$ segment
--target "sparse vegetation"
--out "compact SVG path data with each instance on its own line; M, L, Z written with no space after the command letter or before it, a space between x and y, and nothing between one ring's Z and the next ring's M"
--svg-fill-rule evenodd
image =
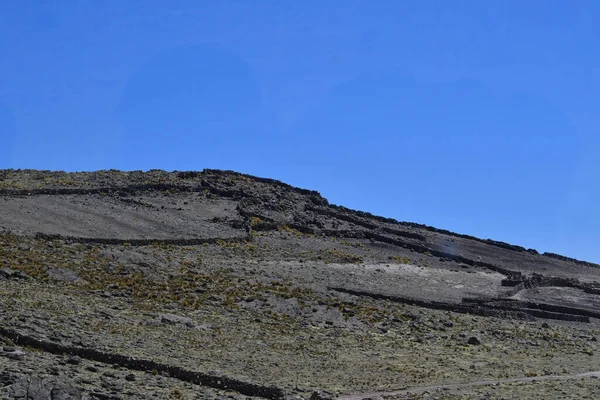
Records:
M597 320L590 323L507 318L496 314L493 318L422 307L410 302L411 296L436 301L448 294L446 286L464 294L481 286L499 285L498 272L482 261L459 264L452 257L439 257L433 241L393 236L392 223L361 214L361 224L353 224L352 211L344 210L343 225L334 225L325 202L320 213L305 210L314 193L233 173L97 172L92 180L89 175L6 171L0 180L0 189L32 189L67 188L76 191L105 187L94 195L92 206L126 207L139 213L132 220L138 230L153 214L176 216L182 225L192 219L211 236L188 230L200 238L194 245L151 239L146 245L132 236L113 244L16 235L25 225L2 224L9 228L0 235L0 269L6 269L0 281L1 327L55 343L99 350L285 389L286 393L309 398L313 390L322 389L339 394L514 377L538 377L599 368ZM163 383L155 398L195 398L194 387L165 374L165 369L149 369L126 381L124 390L147 390L146 379ZM49 355L35 346L23 349L28 357L11 365L24 365L34 371L45 357L64 357L54 363L64 370L71 362L83 363L72 371L85 372L88 381L97 381L105 367L86 364L86 360L69 360L61 355ZM358 296L333 290L337 284L365 292L405 296L405 304L391 298ZM529 264L518 264L519 251L496 258L501 268L527 268ZM566 273L560 258L541 259L552 273ZM178 210L183 197L196 207L204 201L208 217L192 207ZM524 391L506 384L508 398L523 398ZM557 394L561 389L540 381L536 387ZM220 391L217 397L243 398L235 391ZM578 381L586 390L598 386L593 380ZM501 399L501 385L486 388ZM7 337L2 337L3 347L17 347ZM0 369L3 369L13 361L0 357ZM451 391L431 393L457 399ZM170 230L146 237L170 237ZM370 227L380 224L383 228L369 236ZM116 201L123 194L136 202ZM561 290L585 292L579 288L561 287ZM289 216L305 212L308 216L294 219ZM179 226L168 226L179 235ZM457 295L455 304L461 305L462 297ZM245 236L249 224L253 236ZM484 389L472 389L483 396Z
M389 259L401 264L410 264L411 262L409 258L404 256L390 256Z

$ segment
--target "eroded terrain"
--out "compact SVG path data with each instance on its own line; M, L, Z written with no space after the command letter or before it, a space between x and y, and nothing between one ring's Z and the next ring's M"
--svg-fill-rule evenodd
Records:
M6 398L284 398L505 398L597 398L600 392L597 376L600 366L598 354L600 266L510 245L374 216L331 205L317 193L269 180L228 172L206 170L200 173L104 171L72 174L31 171L0 171L0 333L5 343L0 358L0 389Z

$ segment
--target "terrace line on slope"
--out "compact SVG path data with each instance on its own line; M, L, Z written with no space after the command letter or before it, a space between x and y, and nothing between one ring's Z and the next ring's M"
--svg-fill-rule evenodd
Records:
M90 360L124 367L134 370L150 372L155 370L168 372L171 377L184 381L217 389L233 390L244 395L261 397L272 400L279 400L285 398L285 393L279 388L272 386L266 386L243 381L225 376L218 376L190 370L179 367L158 363L154 361L136 358L119 354L114 354L94 349L65 345L54 342L42 340L0 326L0 335L8 338L18 345L27 346L45 351L49 353L62 355L66 354L76 356Z

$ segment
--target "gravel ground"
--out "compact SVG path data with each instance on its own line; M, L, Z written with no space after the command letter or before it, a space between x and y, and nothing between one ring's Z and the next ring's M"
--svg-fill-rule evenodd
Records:
M0 394L14 399L29 391L40 399L54 390L56 398L319 398L353 396L369 393L454 384L468 384L407 394L395 394L395 398L598 398L598 378L566 379L562 381L508 382L478 386L473 383L600 371L599 349L600 325L597 317L599 269L590 264L555 257L367 215L331 205L317 193L289 187L284 184L227 172L177 173L123 173L116 171L70 174L29 171L0 171L0 304L0 327L4 344L0 362ZM464 303L467 297L484 303Z

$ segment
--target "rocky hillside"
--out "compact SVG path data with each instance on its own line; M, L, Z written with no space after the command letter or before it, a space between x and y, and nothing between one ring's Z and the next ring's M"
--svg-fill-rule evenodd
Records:
M493 240L481 239L413 223L401 222L329 204L319 193L272 180L227 171L177 172L122 172L113 170L84 173L0 170L0 338L5 342L0 353L0 393L11 399L268 398L468 398L597 398L600 394L598 344L600 313L600 266Z

